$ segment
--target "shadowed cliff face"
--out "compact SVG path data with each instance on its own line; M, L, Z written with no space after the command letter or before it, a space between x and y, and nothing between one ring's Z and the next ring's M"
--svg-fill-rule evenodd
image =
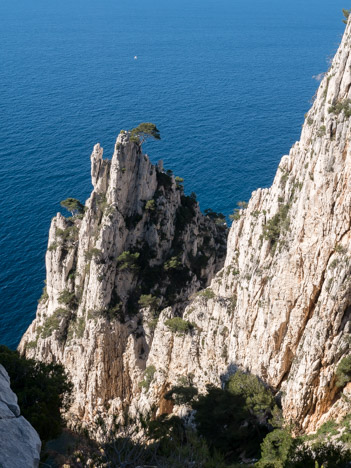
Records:
M104 412L109 405L121 411L140 391L139 385L152 342L154 328L161 310L168 306L171 315L181 315L192 294L207 285L224 263L226 248L227 229L222 223L202 214L194 196L185 196L180 180L163 170L161 163L154 167L143 153L139 143L131 141L129 133L120 133L112 160L103 160L100 146L96 145L91 157L93 191L86 204L84 213L65 219L60 213L53 219L50 230L46 260L47 273L46 290L38 306L37 317L22 340L19 348L28 355L47 361L61 361L70 372L75 385L75 405L72 411L75 416L90 420L98 410Z
M103 161L101 150L97 145L92 156L92 174L94 190L82 220L72 221L79 237L67 239L66 245L58 238L57 229L66 230L69 222L59 215L52 222L47 259L47 298L39 304L37 317L21 341L20 349L43 360L58 359L73 373L76 387L75 414L90 419L94 413L94 409L108 402L110 415L128 404L132 414L150 411L154 404L160 412L173 410L164 405L163 395L173 385L188 378L202 391L208 383L218 384L238 367L258 375L281 395L285 419L295 421L302 430L312 430L328 418L341 416L350 410L347 401L335 384L335 372L342 357L349 355L351 303L351 248L350 244L351 172L350 129L351 107L351 26L349 22L339 49L319 88L312 108L307 115L300 140L280 162L272 187L254 192L246 209L240 212L230 231L225 264L213 279L210 287L200 293L185 307L184 300L214 275L222 261L223 231L199 213L198 209L162 171L152 166L137 144L128 143L128 135L120 135L112 162ZM66 290L75 292L78 306L59 318L59 329L49 334L45 322L60 306L60 293ZM129 315L135 304L131 298L147 293L160 298L159 309L163 309L157 321L150 322L155 312L149 306L135 316ZM165 276L165 262L173 256L179 258L189 276L169 295L166 289L175 284L174 277ZM123 270L117 260L124 251L143 253L146 245L149 251L144 262ZM183 311L183 321L178 328L170 321L176 310ZM145 367L148 371L147 386L139 387ZM146 201L155 199L155 211L146 210ZM148 275L148 269L161 266L163 273ZM181 414L183 409L175 406L174 411ZM346 387L343 391L346 398L350 389Z

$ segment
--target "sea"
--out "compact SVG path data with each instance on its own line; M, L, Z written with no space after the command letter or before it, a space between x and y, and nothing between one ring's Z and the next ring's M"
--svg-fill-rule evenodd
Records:
M344 28L342 8L351 7L342 0L173 0L0 0L0 343L15 349L24 332L33 319L45 279L45 253L51 218L60 210L60 201L70 196L85 201L91 192L90 156L94 143L103 145L105 157L111 157L115 140L121 129L130 129L142 122L154 122L160 130L162 141L145 143L144 150L154 163L162 158L165 168L184 178L185 192L196 192L201 209L211 208L228 216L240 201L248 200L253 189L270 186L280 159L299 138L304 115L308 111L322 73L326 71L341 39Z

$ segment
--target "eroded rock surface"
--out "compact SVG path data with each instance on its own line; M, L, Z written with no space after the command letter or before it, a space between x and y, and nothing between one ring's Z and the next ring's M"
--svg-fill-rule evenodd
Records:
M68 219L59 214L52 220L46 257L47 276L45 292L38 308L37 316L21 342L20 349L30 356L47 361L56 360L64 364L70 373L75 387L75 401L71 414L89 422L97 413L106 413L106 408L122 411L140 392L139 385L153 341L153 332L159 311L169 305L172 315L181 315L191 295L207 285L224 263L226 248L227 228L220 219L216 221L213 212L208 217L202 214L194 196L185 196L180 179L163 170L161 161L157 166L152 165L147 155L143 154L139 142L131 141L129 132L122 132L117 140L112 160L105 160L100 146L96 145L91 157L93 191L86 204L84 214Z
M351 97L351 26L349 22L338 51L318 90L313 106L307 115L300 139L280 162L272 188L254 191L246 209L238 212L229 235L225 265L214 277L210 286L187 304L186 300L212 277L222 260L222 232L199 213L196 204L184 199L174 180L152 165L136 144L128 142L128 135L119 135L112 163L103 161L101 148L96 145L92 157L93 192L82 220L75 220L72 226L60 214L52 221L47 258L47 296L39 305L37 317L22 340L20 348L27 354L45 360L60 360L71 373L75 382L76 404L72 411L81 418L91 419L97 407L108 406L107 412L112 414L127 404L133 413L150 411L155 406L159 413L173 410L163 397L166 391L181 380L190 379L202 391L208 383L218 384L238 367L258 375L281 396L285 418L294 421L303 430L312 430L328 418L341 416L349 410L348 399L335 384L335 372L342 357L350 354L351 280L351 160L350 137ZM152 322L152 311L147 307L131 318L126 307L133 306L131 297L136 291L150 293L160 298L161 316ZM162 273L142 269L121 271L117 258L126 249L141 253L148 250L144 263L152 267L163 265ZM61 313L58 329L51 332L45 324L60 306L59 297L63 290L73 291L79 300L76 312ZM172 291L173 279L164 279L165 264L175 253L189 273L188 281ZM177 311L190 326L182 331L172 331L168 321ZM65 245L58 232L69 229L77 229L78 237L68 237ZM140 387L144 369L149 369L147 386ZM116 320L100 316L99 311L118 315ZM190 219L181 230L177 229L181 209L181 220ZM155 200L154 210L145 207L149 200ZM185 208L194 210L189 218ZM174 248L178 242L183 250Z
M26 467L30 468L39 466L41 443L40 439L37 433L28 421L24 417L20 415L20 409L17 403L17 397L11 389L9 377L4 367L0 364L0 467L7 468L21 468Z

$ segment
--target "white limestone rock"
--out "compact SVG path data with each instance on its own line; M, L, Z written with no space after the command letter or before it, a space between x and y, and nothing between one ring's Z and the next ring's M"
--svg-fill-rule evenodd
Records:
M9 377L4 367L0 364L0 467L9 468L25 468L38 467L40 458L41 442L37 433L28 421L24 417L20 416L20 410L17 403L17 397L11 389Z

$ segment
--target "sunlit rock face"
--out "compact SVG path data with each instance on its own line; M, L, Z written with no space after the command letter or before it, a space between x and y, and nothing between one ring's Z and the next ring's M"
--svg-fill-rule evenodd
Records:
M36 318L21 341L20 348L27 355L41 360L61 362L69 372L74 383L74 404L71 411L70 419L89 421L97 414L105 414L108 407L113 411L128 408L134 399L138 399L141 391L139 386L153 342L153 332L159 311L167 307L171 315L180 316L194 293L207 286L218 270L222 268L225 260L227 231L226 225L214 213L204 216L200 211L195 196L185 196L181 180L163 169L162 161L154 166L143 152L139 143L133 140L128 132L121 132L117 140L112 160L103 159L103 149L96 145L91 156L91 171L93 191L86 203L84 212L67 219L59 213L51 222L46 258L46 289L39 304Z
M238 367L258 375L281 397L285 419L294 421L301 430L313 430L328 418L337 418L349 411L347 400L335 382L335 372L342 358L349 354L351 303L350 287L351 249L350 241L351 177L350 125L351 107L351 24L348 24L339 49L319 88L302 130L301 138L281 160L272 187L254 192L246 208L239 211L229 233L225 262L222 266L225 231L200 213L195 202L184 198L173 177L169 178L160 167L153 167L137 143L130 143L128 134L119 135L112 162L103 160L101 147L96 146L92 155L92 177L94 188L82 219L72 221L77 234L64 244L58 233L70 225L60 214L52 221L47 256L47 296L39 304L37 317L23 338L20 349L30 356L45 360L59 360L70 372L75 384L75 405L71 411L78 417L88 419L100 408L111 414L128 406L131 413L183 411L164 400L165 392L180 381L191 380L202 392L208 383L219 384ZM60 318L60 327L49 335L44 323L60 306L60 292L73 290L78 299L74 323L71 315ZM160 299L159 309L163 309L157 321L152 319L154 313L148 306L131 316L129 308L136 307L134 298L147 292ZM132 268L121 269L117 258L126 250L140 253L138 271ZM164 264L176 255L185 270L167 269ZM176 314L183 316L183 331L171 327L169 321ZM204 286L210 286L196 295L190 296Z

